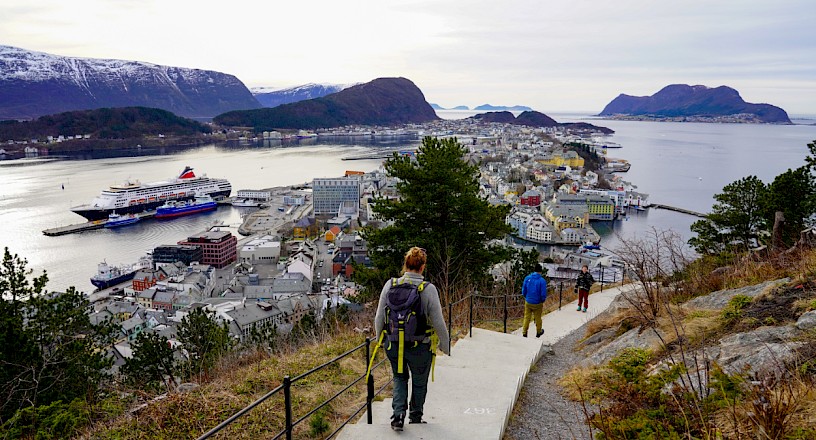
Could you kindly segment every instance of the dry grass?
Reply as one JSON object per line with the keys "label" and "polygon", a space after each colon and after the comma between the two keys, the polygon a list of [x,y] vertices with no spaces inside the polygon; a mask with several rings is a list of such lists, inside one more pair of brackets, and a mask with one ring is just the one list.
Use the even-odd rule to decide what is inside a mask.
{"label": "dry grass", "polygon": [[[198,436],[279,385],[285,375],[295,376],[327,361],[363,342],[363,336],[343,326],[329,338],[317,338],[298,348],[292,348],[291,352],[263,358],[252,364],[241,361],[225,362],[212,381],[189,393],[172,393],[164,399],[153,402],[137,413],[94,425],[86,432],[84,437],[106,439],[189,438]],[[365,351],[360,352],[327,367],[292,385],[293,413],[296,420],[363,374],[366,370]],[[285,420],[283,394],[278,393],[239,419],[213,438],[248,439],[272,437],[283,429]],[[362,381],[329,405],[325,418],[333,430],[365,402],[365,385]],[[390,369],[386,361],[374,374],[376,390],[391,379]],[[329,433],[314,437],[309,435],[308,417],[295,428],[296,438],[322,438]],[[380,360],[384,354],[378,354]]]}
{"label": "dry grass", "polygon": [[578,402],[587,397],[585,394],[587,388],[587,384],[591,383],[602,367],[586,367],[576,366],[557,380],[557,384],[562,388],[562,394],[567,398],[573,401]]}
{"label": "dry grass", "polygon": [[586,338],[606,329],[618,328],[622,325],[626,326],[638,321],[637,312],[632,308],[623,308],[611,313],[603,313],[589,322],[586,328]]}

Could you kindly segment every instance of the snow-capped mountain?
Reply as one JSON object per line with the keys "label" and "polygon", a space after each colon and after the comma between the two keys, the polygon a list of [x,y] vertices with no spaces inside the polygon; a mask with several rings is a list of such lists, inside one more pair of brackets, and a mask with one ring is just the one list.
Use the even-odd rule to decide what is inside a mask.
{"label": "snow-capped mountain", "polygon": [[66,111],[110,107],[139,106],[161,108],[183,116],[198,118],[208,118],[232,110],[259,108],[260,104],[241,81],[232,75],[205,70],[165,66],[135,61],[66,57],[0,45],[0,119],[25,119]]}
{"label": "snow-capped mountain", "polygon": [[251,90],[256,99],[265,107],[275,107],[284,104],[322,97],[331,94],[335,93],[355,85],[356,84],[325,84],[309,83],[302,85],[284,88],[268,87],[254,87]]}

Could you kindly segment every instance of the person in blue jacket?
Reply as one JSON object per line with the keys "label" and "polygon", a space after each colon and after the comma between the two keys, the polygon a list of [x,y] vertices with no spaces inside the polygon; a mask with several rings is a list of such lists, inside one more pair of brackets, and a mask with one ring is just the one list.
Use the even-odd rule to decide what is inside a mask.
{"label": "person in blue jacket", "polygon": [[544,302],[547,296],[547,285],[546,280],[542,277],[543,267],[541,263],[537,263],[533,272],[524,279],[521,295],[525,298],[524,316],[523,320],[522,335],[526,337],[531,318],[534,320],[536,327],[536,338],[540,337],[543,333],[541,316]]}

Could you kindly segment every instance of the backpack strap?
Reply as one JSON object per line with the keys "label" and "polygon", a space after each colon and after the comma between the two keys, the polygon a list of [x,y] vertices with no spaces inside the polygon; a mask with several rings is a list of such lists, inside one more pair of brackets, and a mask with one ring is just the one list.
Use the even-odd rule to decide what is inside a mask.
{"label": "backpack strap", "polygon": [[368,382],[368,377],[370,376],[373,365],[378,348],[382,345],[382,342],[386,333],[384,329],[380,335],[378,340],[374,348],[368,367],[366,375],[366,382]]}

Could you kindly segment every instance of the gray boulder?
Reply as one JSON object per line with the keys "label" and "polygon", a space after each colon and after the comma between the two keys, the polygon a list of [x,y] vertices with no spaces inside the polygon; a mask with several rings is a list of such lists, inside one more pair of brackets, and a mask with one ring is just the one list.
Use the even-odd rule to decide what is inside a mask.
{"label": "gray boulder", "polygon": [[727,372],[734,373],[746,369],[752,373],[766,373],[775,371],[783,367],[784,363],[792,359],[796,351],[803,343],[794,341],[801,332],[793,326],[784,326],[782,327],[761,327],[752,331],[733,335],[723,338],[718,345],[706,348],[705,353],[708,359],[717,363]]}
{"label": "gray boulder", "polygon": [[800,316],[795,325],[799,330],[806,331],[816,329],[816,310],[804,313]]}
{"label": "gray boulder", "polygon": [[650,329],[642,330],[638,328],[630,330],[608,344],[600,348],[583,360],[580,365],[587,367],[589,366],[600,365],[607,362],[622,350],[626,348],[640,348],[654,350],[662,345],[657,333],[661,331]]}
{"label": "gray boulder", "polygon": [[688,301],[683,305],[690,307],[701,309],[719,310],[724,308],[732,298],[738,295],[743,295],[754,298],[766,291],[786,284],[790,282],[790,277],[781,279],[769,281],[760,284],[734,289],[729,289],[713,292],[707,295],[701,296]]}

